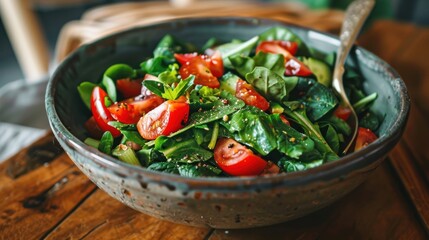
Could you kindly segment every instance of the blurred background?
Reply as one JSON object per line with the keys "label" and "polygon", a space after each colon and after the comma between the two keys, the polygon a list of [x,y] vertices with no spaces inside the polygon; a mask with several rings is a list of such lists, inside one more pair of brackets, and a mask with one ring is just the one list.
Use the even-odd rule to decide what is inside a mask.
{"label": "blurred background", "polygon": [[[2,9],[1,13],[0,36],[0,88],[9,82],[26,78],[25,72],[20,65],[12,46],[10,36],[8,36],[5,24],[10,2],[26,2],[34,13],[36,28],[38,24],[42,32],[41,35],[45,41],[48,60],[53,62],[55,49],[60,31],[65,24],[70,21],[80,19],[83,13],[88,10],[100,6],[108,4],[124,2],[119,0],[0,0]],[[429,17],[426,10],[429,9],[429,0],[378,0],[375,8],[371,16],[371,20],[383,18],[394,19],[399,21],[410,22],[423,26],[429,25]],[[300,4],[308,8],[317,10],[333,8],[336,9],[345,9],[350,0],[258,0],[261,2],[292,2]],[[174,4],[174,2],[180,2],[180,0],[169,1]],[[12,30],[9,23],[9,32],[14,30]],[[133,1],[137,3],[143,1]]]}

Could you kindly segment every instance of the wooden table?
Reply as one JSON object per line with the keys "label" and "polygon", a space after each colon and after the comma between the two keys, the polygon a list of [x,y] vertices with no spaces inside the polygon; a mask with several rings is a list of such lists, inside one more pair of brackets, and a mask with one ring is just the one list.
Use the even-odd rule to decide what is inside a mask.
{"label": "wooden table", "polygon": [[407,128],[400,142],[376,171],[364,183],[351,193],[331,206],[300,219],[272,226],[253,229],[237,230],[201,228],[186,226],[160,220],[132,210],[101,191],[78,170],[56,142],[50,133],[0,165],[0,239],[194,239],[379,239],[427,239],[429,231],[429,150],[426,139],[429,135],[429,126],[427,122],[429,111],[429,62],[427,58],[429,54],[429,29],[420,28],[407,24],[402,24],[389,21],[378,21],[359,40],[360,44],[377,54],[396,68],[407,84],[412,100],[412,108]]}

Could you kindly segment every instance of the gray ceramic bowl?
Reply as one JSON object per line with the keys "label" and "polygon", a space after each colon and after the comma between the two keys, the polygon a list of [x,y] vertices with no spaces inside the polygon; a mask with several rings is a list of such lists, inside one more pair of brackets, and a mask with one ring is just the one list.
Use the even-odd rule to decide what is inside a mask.
{"label": "gray ceramic bowl", "polygon": [[315,31],[301,28],[272,20],[249,18],[207,18],[205,19],[185,19],[136,28],[112,35],[81,47],[59,65],[48,85],[46,96],[46,107],[51,127],[57,139],[73,161],[96,185],[115,198],[132,208],[150,215],[178,223],[219,228],[244,228],[269,225],[297,218],[329,205],[355,188],[375,169],[398,141],[403,131],[409,111],[409,100],[405,85],[395,71],[383,61],[364,49],[357,47],[352,52],[348,64],[353,65],[361,70],[366,80],[364,87],[369,92],[378,92],[379,96],[372,108],[383,115],[384,119],[380,129],[380,139],[362,150],[346,156],[339,160],[307,171],[265,177],[227,178],[190,178],[155,172],[125,164],[84,144],[86,133],[82,125],[89,116],[75,89],[81,81],[98,81],[100,76],[109,65],[120,62],[124,62],[136,66],[145,57],[150,56],[159,39],[168,33],[197,44],[202,44],[209,38],[215,36],[225,41],[235,38],[248,39],[275,25],[287,26],[299,35],[309,45],[328,52],[336,50],[338,42],[334,37]]}

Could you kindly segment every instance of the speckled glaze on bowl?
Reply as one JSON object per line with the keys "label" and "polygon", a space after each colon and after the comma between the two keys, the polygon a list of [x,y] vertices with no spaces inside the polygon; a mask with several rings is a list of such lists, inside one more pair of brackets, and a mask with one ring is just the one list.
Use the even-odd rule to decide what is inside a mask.
{"label": "speckled glaze on bowl", "polygon": [[269,225],[297,218],[329,205],[355,188],[375,169],[398,141],[403,131],[409,111],[409,98],[404,84],[396,72],[384,62],[369,52],[359,47],[354,48],[347,63],[360,69],[367,80],[363,87],[369,92],[378,92],[379,96],[372,108],[383,115],[384,119],[380,129],[380,139],[358,152],[348,155],[337,161],[305,171],[266,177],[226,178],[189,178],[173,175],[148,171],[143,168],[127,165],[88,146],[82,142],[86,136],[83,126],[89,115],[76,90],[77,85],[83,81],[97,82],[104,71],[109,65],[122,62],[136,67],[146,57],[150,56],[159,39],[168,33],[187,41],[202,45],[208,39],[214,36],[225,42],[233,38],[248,39],[273,26],[280,25],[289,27],[309,45],[325,52],[335,51],[339,41],[329,35],[271,20],[250,18],[212,18],[196,19],[178,20],[132,29],[106,37],[90,44],[84,45],[60,64],[48,84],[46,96],[46,107],[51,127],[57,139],[75,164],[99,187],[115,198],[134,209],[152,216],[178,223],[219,228],[244,228]]}

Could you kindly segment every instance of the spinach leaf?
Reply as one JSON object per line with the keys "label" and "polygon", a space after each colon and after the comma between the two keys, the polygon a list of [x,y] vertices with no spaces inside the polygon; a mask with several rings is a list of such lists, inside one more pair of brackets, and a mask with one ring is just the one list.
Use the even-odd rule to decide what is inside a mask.
{"label": "spinach leaf", "polygon": [[302,103],[295,101],[291,102],[283,102],[284,107],[284,112],[290,119],[299,124],[307,136],[308,136],[314,141],[316,149],[323,155],[325,160],[330,161],[338,159],[338,155],[333,151],[321,133],[319,127],[316,123],[312,123],[307,116],[305,107]]}
{"label": "spinach leaf", "polygon": [[231,64],[231,67],[236,70],[241,77],[245,78],[246,74],[250,72],[254,69],[255,65],[255,61],[253,58],[246,56],[236,55],[234,55],[228,58]]}
{"label": "spinach leaf", "polygon": [[290,30],[284,27],[277,26],[270,29],[259,35],[259,41],[258,43],[262,41],[273,40],[279,40],[296,42],[298,45],[298,51],[297,55],[300,56],[308,56],[310,55],[309,50],[305,43],[303,42],[301,38]]}
{"label": "spinach leaf", "polygon": [[261,66],[269,69],[273,72],[280,76],[283,76],[285,72],[285,63],[284,56],[280,54],[264,53],[266,52],[259,51],[254,57],[255,65],[257,66]]}
{"label": "spinach leaf", "polygon": [[169,139],[161,144],[155,143],[155,150],[161,152],[165,156],[168,161],[189,163],[194,162],[207,161],[213,157],[213,153],[205,149],[198,145],[194,138],[184,140],[182,141],[178,141],[174,139]]}
{"label": "spinach leaf", "polygon": [[200,164],[196,165],[192,164],[182,164],[184,165],[179,165],[178,169],[179,173],[181,176],[190,177],[213,177],[218,175],[222,172],[219,168],[206,164]]}
{"label": "spinach leaf", "polygon": [[277,164],[283,171],[288,172],[293,172],[306,170],[312,168],[319,166],[323,164],[323,160],[321,159],[315,160],[311,162],[304,162],[296,160],[294,160],[286,158],[283,158],[279,160]]}
{"label": "spinach leaf", "polygon": [[246,80],[260,93],[266,97],[273,100],[281,102],[285,99],[288,93],[288,88],[290,85],[280,76],[275,73],[264,67],[255,67],[253,71],[247,74],[246,75]]}
{"label": "spinach leaf", "polygon": [[90,106],[91,97],[93,89],[98,85],[91,82],[83,82],[78,85],[77,89],[81,98],[84,103],[88,108],[88,109],[92,108]]}
{"label": "spinach leaf", "polygon": [[221,54],[223,61],[224,66],[228,68],[232,68],[232,66],[229,60],[230,55],[231,56],[236,55],[248,56],[253,49],[258,40],[258,37],[254,37],[244,42],[236,42],[236,41],[217,46],[216,48]]}
{"label": "spinach leaf", "polygon": [[136,125],[134,124],[127,124],[116,121],[111,121],[107,123],[109,124],[108,125],[112,126],[112,127],[116,128],[121,131],[122,130],[137,131]]}
{"label": "spinach leaf", "polygon": [[141,136],[138,132],[138,131],[120,130],[121,133],[125,136],[126,140],[132,141],[133,142],[141,146],[143,146],[147,141],[141,137]]}
{"label": "spinach leaf", "polygon": [[272,124],[276,133],[277,145],[278,150],[283,153],[292,158],[298,159],[305,153],[312,152],[314,149],[314,141],[310,138],[303,134],[286,124],[282,121],[279,114],[274,114],[270,116]]}
{"label": "spinach leaf", "polygon": [[110,155],[112,150],[114,139],[112,135],[109,131],[105,131],[107,132],[104,132],[101,139],[99,144],[98,149],[99,150],[102,152]]}
{"label": "spinach leaf", "polygon": [[[351,129],[349,125],[343,120],[337,117],[333,114],[326,120],[326,122],[334,127],[336,131],[341,133],[347,136],[351,134]],[[321,123],[325,122],[325,121],[321,121]]]}
{"label": "spinach leaf", "polygon": [[168,69],[168,62],[165,57],[159,56],[160,57],[151,58],[147,60],[140,63],[140,67],[143,72],[153,75],[157,76]]}
{"label": "spinach leaf", "polygon": [[169,162],[157,162],[150,164],[147,168],[148,170],[155,171],[163,172],[168,173],[175,174],[179,174],[178,165],[177,163]]}
{"label": "spinach leaf", "polygon": [[101,82],[101,84],[106,91],[108,95],[113,102],[117,102],[117,95],[116,88],[115,84],[116,80],[126,78],[134,78],[136,75],[136,71],[128,65],[126,64],[115,64],[111,66],[104,72],[103,78]]}
{"label": "spinach leaf", "polygon": [[324,116],[333,109],[337,105],[338,101],[332,90],[321,84],[316,81],[310,88],[307,93],[304,99],[304,102],[307,108],[307,114],[310,120],[314,121],[318,120]]}
{"label": "spinach leaf", "polygon": [[338,153],[340,148],[340,141],[337,133],[334,127],[329,124],[328,124],[326,128],[325,138],[327,141],[332,150]]}
{"label": "spinach leaf", "polygon": [[361,113],[368,109],[370,105],[374,102],[377,97],[377,93],[373,93],[361,99],[357,102],[353,104],[353,107],[357,114]]}
{"label": "spinach leaf", "polygon": [[362,112],[361,117],[359,122],[359,126],[370,129],[371,130],[374,132],[377,130],[380,124],[380,120],[379,119],[375,113],[371,111],[367,111],[363,113]]}
{"label": "spinach leaf", "polygon": [[225,73],[220,79],[220,89],[228,92],[231,94],[235,95],[236,91],[236,87],[237,83],[240,78],[236,75],[230,72]]}
{"label": "spinach leaf", "polygon": [[160,41],[156,47],[153,53],[155,59],[161,57],[166,64],[174,63],[175,62],[174,53],[192,52],[196,51],[196,49],[193,45],[189,44],[186,44],[179,41],[172,36],[167,34]]}
{"label": "spinach leaf", "polygon": [[271,123],[271,120],[268,114],[265,113],[259,109],[252,106],[246,106],[233,114],[231,118],[228,122],[222,122],[220,123],[230,131],[233,135],[235,140],[246,145],[251,147],[257,151],[260,155],[266,155],[272,151],[277,148],[277,142],[276,135]]}

